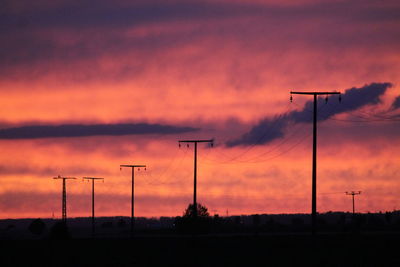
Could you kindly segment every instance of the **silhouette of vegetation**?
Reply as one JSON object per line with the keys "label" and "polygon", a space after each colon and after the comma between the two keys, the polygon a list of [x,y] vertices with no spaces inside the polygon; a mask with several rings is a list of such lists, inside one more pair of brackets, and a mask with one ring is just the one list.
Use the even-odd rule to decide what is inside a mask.
{"label": "silhouette of vegetation", "polygon": [[[197,203],[197,216],[200,217],[208,217],[210,216],[207,208],[199,203]],[[185,211],[183,217],[190,218],[190,217],[194,217],[195,211],[194,207],[196,207],[192,204],[189,204],[189,205]]]}
{"label": "silhouette of vegetation", "polygon": [[106,221],[108,222],[103,222],[101,225],[102,228],[113,228],[113,222],[111,221]]}
{"label": "silhouette of vegetation", "polygon": [[50,239],[60,240],[64,240],[72,238],[71,237],[67,224],[63,221],[59,221],[54,224],[50,231]]}
{"label": "silhouette of vegetation", "polygon": [[209,232],[212,226],[212,220],[209,213],[207,208],[199,203],[197,203],[197,218],[195,215],[195,209],[193,204],[189,204],[184,213],[182,217],[176,217],[175,222],[175,227],[178,232],[183,233],[205,233]]}
{"label": "silhouette of vegetation", "polygon": [[117,225],[119,228],[125,228],[126,226],[126,221],[125,220],[121,218],[121,219],[118,220]]}
{"label": "silhouette of vegetation", "polygon": [[44,222],[39,218],[32,221],[28,228],[30,232],[36,235],[41,235],[44,231],[46,228],[46,226]]}

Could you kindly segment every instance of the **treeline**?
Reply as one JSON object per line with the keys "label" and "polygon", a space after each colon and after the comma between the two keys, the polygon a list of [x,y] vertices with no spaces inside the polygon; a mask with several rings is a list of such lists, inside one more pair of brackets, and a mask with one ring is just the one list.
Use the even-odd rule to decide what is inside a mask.
{"label": "treeline", "polygon": [[[211,234],[220,234],[253,233],[257,234],[268,233],[281,233],[306,232],[310,231],[310,214],[259,214],[221,217],[217,215],[211,216],[207,214],[194,218],[190,216],[147,218],[139,217],[135,219],[135,234],[188,234],[192,233]],[[0,233],[2,239],[15,238],[52,238],[63,237],[85,238],[90,236],[91,218],[69,218],[65,229],[60,224],[58,219],[14,219],[0,220]],[[345,212],[330,212],[318,214],[318,232],[339,232],[388,231],[400,231],[400,211],[356,214]],[[130,226],[130,217],[98,217],[96,221],[96,236],[101,237],[108,237],[123,238],[129,236]]]}

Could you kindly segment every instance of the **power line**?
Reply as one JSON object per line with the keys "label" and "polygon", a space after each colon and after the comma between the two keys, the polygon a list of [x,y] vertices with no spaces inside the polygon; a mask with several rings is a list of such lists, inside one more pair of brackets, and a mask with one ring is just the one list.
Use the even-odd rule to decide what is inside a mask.
{"label": "power line", "polygon": [[178,152],[170,163],[163,171],[156,175],[157,177],[154,176],[152,172],[154,171],[149,171],[148,170],[147,175],[152,178],[152,181],[145,181],[149,184],[166,184],[165,179],[166,176],[170,176],[171,174],[172,173],[176,171],[186,157],[188,153],[185,149],[184,152],[180,159],[181,160],[177,160],[178,156],[177,156],[180,150],[178,150]]}
{"label": "power line", "polygon": [[[233,161],[242,157],[253,149],[258,145],[261,144],[262,140],[266,138],[268,134],[271,135],[274,131],[279,120],[280,119],[275,119],[275,121],[271,124],[273,125],[269,125],[268,129],[262,134],[258,137],[258,139],[249,146],[248,146],[246,150],[235,156],[234,157],[226,155],[216,150],[219,154],[226,158],[229,158],[224,162],[220,162],[223,163],[228,163]],[[290,111],[292,105],[288,104],[285,110],[279,117],[282,117]]]}
{"label": "power line", "polygon": [[[239,164],[256,163],[260,163],[279,157],[292,150],[299,145],[305,141],[310,134],[307,134],[300,137],[298,141],[297,141],[292,145],[288,148],[281,151],[278,154],[270,156],[266,158],[261,158],[264,156],[276,151],[277,149],[281,147],[289,141],[293,140],[292,137],[296,136],[300,133],[297,131],[293,131],[285,136],[282,141],[275,145],[270,149],[266,151],[252,157],[248,159],[231,161],[220,161],[208,158],[203,158],[210,163],[207,164]],[[305,129],[304,124],[297,124],[295,127],[299,129]],[[305,131],[303,130],[301,133],[305,133]]]}

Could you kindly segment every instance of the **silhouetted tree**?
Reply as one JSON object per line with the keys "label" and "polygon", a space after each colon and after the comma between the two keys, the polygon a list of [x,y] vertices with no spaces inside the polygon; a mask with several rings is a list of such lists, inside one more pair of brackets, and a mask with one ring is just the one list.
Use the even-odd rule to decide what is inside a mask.
{"label": "silhouetted tree", "polygon": [[28,228],[30,232],[36,235],[41,235],[45,229],[46,227],[45,223],[39,218],[32,221]]}
{"label": "silhouetted tree", "polygon": [[[197,203],[197,216],[205,218],[210,216],[207,208],[199,203]],[[193,204],[189,204],[185,211],[183,215],[183,217],[187,218],[191,218],[194,217],[195,212]]]}
{"label": "silhouetted tree", "polygon": [[212,220],[208,212],[207,208],[199,203],[197,203],[197,217],[195,217],[194,205],[190,203],[185,210],[182,217],[176,217],[175,222],[175,227],[178,232],[187,233],[198,233],[203,232],[201,233],[209,232],[212,224]]}

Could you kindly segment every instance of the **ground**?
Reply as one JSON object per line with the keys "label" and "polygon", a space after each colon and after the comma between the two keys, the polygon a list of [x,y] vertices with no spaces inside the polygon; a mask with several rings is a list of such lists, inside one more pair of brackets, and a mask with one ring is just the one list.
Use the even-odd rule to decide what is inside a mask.
{"label": "ground", "polygon": [[254,234],[236,235],[208,235],[204,236],[176,235],[145,235],[137,236],[132,239],[94,239],[48,240],[3,240],[0,266],[303,266],[400,266],[399,240],[400,234],[392,233],[332,234],[320,234],[314,238],[308,234],[280,234],[258,235]]}

